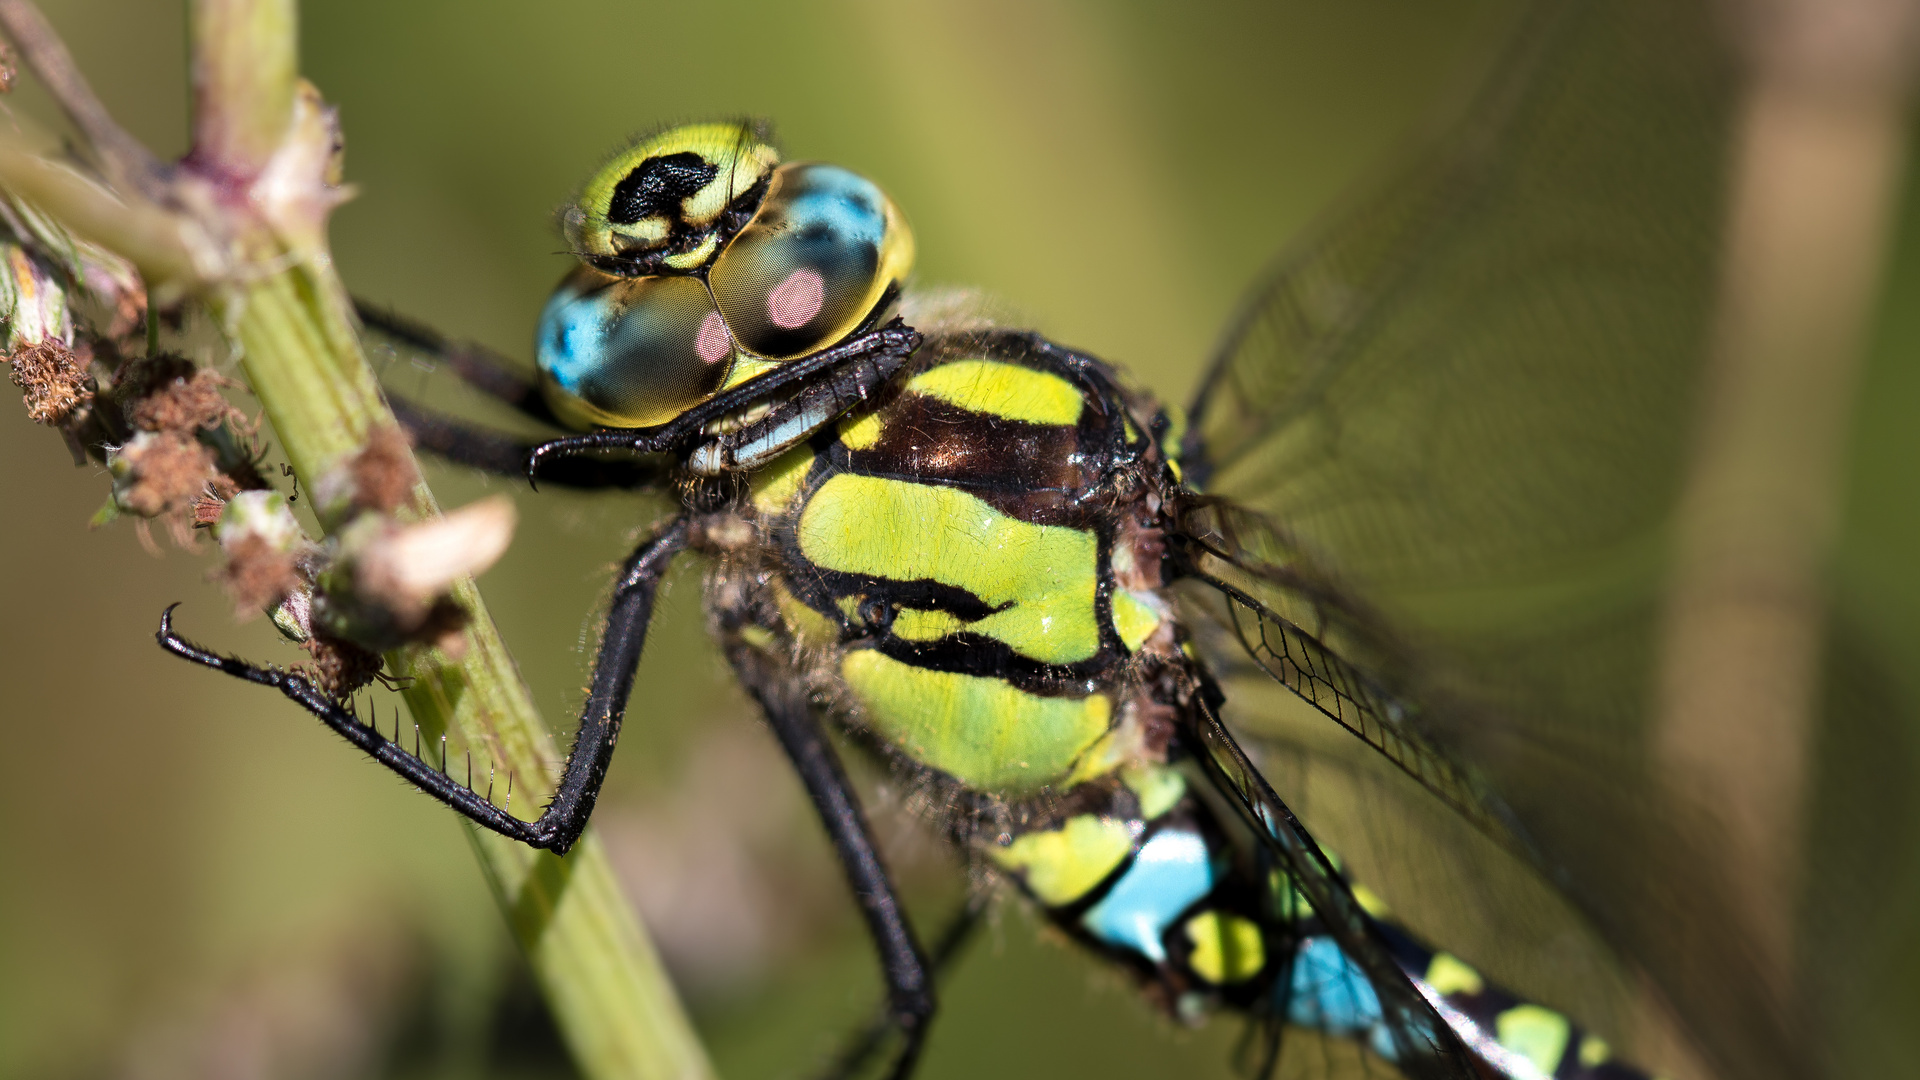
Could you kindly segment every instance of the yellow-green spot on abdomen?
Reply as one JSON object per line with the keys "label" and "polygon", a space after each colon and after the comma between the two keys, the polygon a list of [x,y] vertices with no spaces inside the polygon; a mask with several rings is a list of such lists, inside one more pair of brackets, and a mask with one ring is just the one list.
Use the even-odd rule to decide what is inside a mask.
{"label": "yellow-green spot on abdomen", "polygon": [[1525,1058],[1544,1074],[1551,1075],[1563,1057],[1571,1032],[1570,1022],[1562,1014],[1538,1005],[1520,1005],[1501,1013],[1495,1020],[1496,1037],[1502,1047]]}
{"label": "yellow-green spot on abdomen", "polygon": [[1057,908],[1079,900],[1106,878],[1132,852],[1133,832],[1126,822],[1097,815],[1081,815],[1069,819],[1059,828],[1020,836],[1007,846],[988,849],[991,857],[1003,869],[1021,876],[1029,891],[1042,903]]}
{"label": "yellow-green spot on abdomen", "polygon": [[946,363],[915,376],[906,384],[906,391],[940,399],[963,409],[1028,423],[1048,425],[1076,425],[1084,404],[1082,393],[1063,377],[1011,364],[977,358]]}
{"label": "yellow-green spot on abdomen", "polygon": [[1216,986],[1242,982],[1259,974],[1265,963],[1264,942],[1259,926],[1247,918],[1215,911],[1206,911],[1188,920],[1184,928],[1192,947],[1188,963],[1197,975]]}
{"label": "yellow-green spot on abdomen", "polygon": [[1449,953],[1441,952],[1433,955],[1424,979],[1435,992],[1444,996],[1459,993],[1471,996],[1481,993],[1484,988],[1484,981],[1477,970]]}
{"label": "yellow-green spot on abdomen", "polygon": [[830,619],[801,601],[780,581],[776,580],[769,584],[777,606],[792,633],[803,646],[822,648],[833,644],[838,640],[839,626]]}
{"label": "yellow-green spot on abdomen", "polygon": [[951,625],[1000,640],[1019,653],[1044,663],[1063,664],[1089,659],[1099,651],[1099,638],[1094,605],[1097,586],[1097,540],[1092,531],[1032,524],[1007,516],[973,495],[950,488],[844,473],[833,476],[809,499],[798,526],[799,545],[806,558],[825,569],[902,581],[930,579],[965,590],[998,611],[965,625],[923,618],[902,629]]}
{"label": "yellow-green spot on abdomen", "polygon": [[863,706],[868,728],[916,761],[944,772],[969,788],[992,793],[1026,795],[1067,776],[1078,758],[1108,730],[1112,708],[1106,696],[1044,697],[1023,692],[1001,679],[932,670],[897,661],[869,648],[850,651],[840,665],[843,678]]}

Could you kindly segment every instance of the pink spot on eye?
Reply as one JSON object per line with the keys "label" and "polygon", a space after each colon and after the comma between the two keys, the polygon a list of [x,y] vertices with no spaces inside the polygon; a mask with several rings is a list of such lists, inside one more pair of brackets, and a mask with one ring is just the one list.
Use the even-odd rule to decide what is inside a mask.
{"label": "pink spot on eye", "polygon": [[723,321],[719,313],[715,311],[707,314],[700,327],[694,345],[695,353],[708,364],[716,363],[725,358],[731,351],[731,341]]}
{"label": "pink spot on eye", "polygon": [[818,270],[802,268],[794,271],[768,293],[767,308],[770,321],[780,329],[794,329],[806,324],[819,314],[824,304],[824,280]]}

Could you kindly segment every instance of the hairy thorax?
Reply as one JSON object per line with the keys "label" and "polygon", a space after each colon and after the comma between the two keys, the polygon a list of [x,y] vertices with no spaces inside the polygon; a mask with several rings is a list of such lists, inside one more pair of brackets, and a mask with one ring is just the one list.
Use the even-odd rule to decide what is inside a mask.
{"label": "hairy thorax", "polygon": [[1122,389],[1106,366],[1024,333],[978,331],[934,336],[876,400],[755,474],[746,497],[703,522],[704,545],[717,554],[714,617],[727,647],[756,649],[771,663],[803,679],[828,712],[925,780],[995,809],[1063,807],[1063,797],[1081,788],[1109,788],[1164,758],[1168,713],[1182,667],[1161,570],[1162,493],[1172,481],[1152,433],[1164,424],[1151,401]]}

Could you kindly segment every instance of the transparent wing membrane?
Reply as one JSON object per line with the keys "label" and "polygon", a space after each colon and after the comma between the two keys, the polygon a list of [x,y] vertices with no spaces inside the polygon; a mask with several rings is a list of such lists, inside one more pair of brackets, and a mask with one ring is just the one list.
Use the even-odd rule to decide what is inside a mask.
{"label": "transparent wing membrane", "polygon": [[[1736,75],[1705,5],[1635,1],[1536,4],[1462,118],[1296,247],[1247,300],[1190,410],[1184,465],[1201,495],[1190,515],[1184,570],[1210,587],[1191,595],[1201,650],[1220,673],[1227,713],[1281,791],[1313,790],[1302,816],[1415,926],[1445,927],[1540,999],[1637,1032],[1653,1066],[1703,1057],[1721,1076],[1804,1076],[1816,1036],[1762,983],[1751,943],[1724,916],[1739,906],[1720,860],[1712,810],[1654,770],[1650,709],[1669,514],[1677,497],[1717,284]],[[1255,680],[1282,687],[1356,739],[1324,740],[1263,696]],[[1648,1014],[1677,1014],[1693,1044],[1675,1048]],[[1356,759],[1360,747],[1394,774]]]}
{"label": "transparent wing membrane", "polygon": [[[1326,606],[1338,598],[1330,592],[1314,598],[1311,587],[1281,567],[1259,562],[1247,551],[1234,552],[1200,539],[1188,547],[1186,574],[1214,588],[1224,603],[1216,618],[1257,668],[1384,757],[1452,809],[1501,844],[1518,849],[1523,845],[1491,798],[1449,754],[1419,732],[1417,708],[1388,689],[1379,675],[1370,675],[1342,657],[1320,639],[1334,639],[1343,614]],[[1383,670],[1384,655],[1377,647],[1371,651],[1378,670]]]}

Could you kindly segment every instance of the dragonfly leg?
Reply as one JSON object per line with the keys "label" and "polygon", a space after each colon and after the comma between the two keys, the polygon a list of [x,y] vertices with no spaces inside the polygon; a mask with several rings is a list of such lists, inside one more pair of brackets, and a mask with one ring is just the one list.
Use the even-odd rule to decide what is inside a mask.
{"label": "dragonfly leg", "polygon": [[514,370],[511,362],[488,349],[471,343],[450,341],[438,332],[424,325],[356,298],[354,302],[356,314],[365,325],[445,364],[468,385],[514,408],[529,418],[551,427],[564,427],[548,406],[536,382]]}
{"label": "dragonfly leg", "polygon": [[[951,970],[951,966],[973,935],[986,908],[987,894],[973,893],[935,938],[930,957],[932,976],[936,986]],[[835,1058],[831,1067],[821,1074],[820,1080],[843,1080],[858,1075],[871,1060],[894,1025],[891,1006],[882,1006],[877,1015],[863,1027],[855,1031]]]}
{"label": "dragonfly leg", "polygon": [[658,585],[673,557],[687,546],[688,520],[680,516],[659,529],[630,555],[618,579],[581,724],[554,797],[535,822],[517,819],[444,769],[429,764],[354,714],[350,709],[301,673],[255,664],[205,650],[172,631],[172,606],[164,614],[157,638],[162,647],[179,657],[282,692],[350,742],[415,785],[478,824],[513,839],[563,854],[578,840],[590,816],[616,744],[644,642]]}
{"label": "dragonfly leg", "polygon": [[732,643],[728,649],[729,658],[743,682],[756,699],[807,790],[839,856],[856,900],[879,952],[883,977],[887,987],[889,1024],[901,1032],[902,1044],[888,1075],[893,1080],[903,1080],[912,1074],[937,1006],[927,958],[909,924],[895,888],[883,864],[856,795],[811,708],[804,684],[770,669],[762,653],[743,643]]}
{"label": "dragonfly leg", "polygon": [[[526,463],[534,448],[543,440],[523,438],[476,426],[415,404],[390,392],[387,399],[397,419],[416,447],[450,461],[496,475],[520,478],[526,475]],[[623,489],[628,490],[657,489],[665,485],[667,470],[655,462],[628,458],[576,457],[556,460],[542,470],[541,482],[583,490]]]}
{"label": "dragonfly leg", "polygon": [[[447,366],[464,382],[544,426],[557,429],[565,427],[549,408],[537,384],[491,350],[469,343],[451,342],[433,329],[356,298],[355,311],[363,324]],[[544,440],[526,439],[480,427],[410,402],[389,392],[389,401],[398,420],[417,447],[457,463],[499,475],[522,476],[530,450]],[[542,479],[560,486],[588,489],[629,489],[659,487],[665,472],[647,462],[582,460],[556,464]]]}

